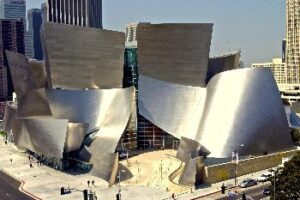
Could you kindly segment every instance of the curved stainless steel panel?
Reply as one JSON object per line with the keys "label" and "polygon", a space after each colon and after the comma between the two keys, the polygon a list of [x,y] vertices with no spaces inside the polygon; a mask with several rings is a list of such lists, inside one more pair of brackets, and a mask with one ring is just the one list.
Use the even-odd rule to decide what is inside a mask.
{"label": "curved stainless steel panel", "polygon": [[290,128],[299,129],[300,129],[300,119],[297,115],[291,108],[290,106],[285,106],[284,109],[285,107],[285,111],[288,122]]}
{"label": "curved stainless steel panel", "polygon": [[48,101],[45,89],[36,89],[38,90],[33,90],[29,92],[28,92],[20,98],[19,97],[18,104],[17,113],[18,117],[22,117],[41,116],[52,116],[51,110]]}
{"label": "curved stainless steel panel", "polygon": [[5,114],[3,120],[3,131],[6,133],[10,133],[10,130],[11,132],[13,126],[13,122],[16,116],[17,111],[16,104],[15,106],[13,102],[6,102],[5,110]]}
{"label": "curved stainless steel panel", "polygon": [[73,152],[71,151],[79,150],[81,146],[88,129],[88,124],[78,123],[69,123],[68,126],[66,138],[65,143],[65,152]]}
{"label": "curved stainless steel panel", "polygon": [[210,156],[215,157],[231,157],[232,151],[237,150],[242,155],[261,155],[266,152],[269,153],[281,151],[294,147],[289,133],[288,125],[284,110],[283,105],[276,83],[270,70],[261,68],[252,68],[250,69],[243,69],[233,70],[221,73],[213,77],[207,85],[207,93],[203,116],[196,140],[206,147],[211,152]]}
{"label": "curved stainless steel panel", "polygon": [[239,63],[241,51],[239,50],[237,50],[224,55],[212,58],[209,59],[208,66],[208,68],[206,82],[207,84],[211,78],[217,74],[222,72],[234,69],[238,69],[239,67]]}
{"label": "curved stainless steel panel", "polygon": [[201,146],[200,143],[194,140],[189,139],[184,137],[181,137],[180,143],[179,147],[177,151],[176,158],[186,163],[190,161],[188,160],[195,158],[199,156],[200,146]]}
{"label": "curved stainless steel panel", "polygon": [[11,71],[11,74],[14,86],[14,89],[17,95],[18,99],[20,98],[28,92],[33,90],[36,89],[35,83],[34,83],[32,74],[31,70],[27,57],[21,54],[13,52],[7,51],[6,50],[7,60],[8,58],[9,67]]}
{"label": "curved stainless steel panel", "polygon": [[140,114],[160,128],[178,138],[182,136],[192,139],[195,139],[204,107],[206,90],[205,88],[188,86],[174,84],[161,81],[143,75],[139,75],[139,94],[138,102]]}
{"label": "curved stainless steel panel", "polygon": [[44,23],[42,34],[43,42],[43,47],[45,55],[45,60],[48,84],[54,88],[76,89],[93,88],[95,89],[100,88],[104,89],[117,88],[121,88],[123,79],[124,52],[125,48],[125,37],[124,33],[100,29],[91,28],[54,23]]}
{"label": "curved stainless steel panel", "polygon": [[16,119],[13,128],[13,134],[15,145],[21,147],[25,148],[37,153],[46,155],[50,157],[61,158],[63,157],[64,148],[67,130],[68,124],[68,120],[64,119],[54,119],[50,117],[40,117],[36,118],[32,118]]}
{"label": "curved stainless steel panel", "polygon": [[45,71],[44,62],[33,60],[29,60],[29,62],[33,78],[35,85],[37,89],[40,88],[45,88],[46,86],[46,75]]}
{"label": "curved stainless steel panel", "polygon": [[140,23],[137,28],[137,39],[138,45],[137,52],[139,67],[139,73],[143,75],[163,81],[184,85],[199,86],[205,87],[206,83],[206,79],[208,60],[211,41],[213,24],[146,24]]}
{"label": "curved stainless steel panel", "polygon": [[132,86],[131,88],[119,89],[95,90],[59,90],[51,89],[47,90],[47,93],[50,106],[54,118],[61,119],[69,119],[70,122],[77,123],[88,123],[89,127],[88,132],[100,129],[101,134],[108,133],[113,137],[115,136],[115,130],[120,135],[120,128],[124,130],[128,121],[130,113],[128,115],[128,108],[131,108],[133,100],[134,89]]}

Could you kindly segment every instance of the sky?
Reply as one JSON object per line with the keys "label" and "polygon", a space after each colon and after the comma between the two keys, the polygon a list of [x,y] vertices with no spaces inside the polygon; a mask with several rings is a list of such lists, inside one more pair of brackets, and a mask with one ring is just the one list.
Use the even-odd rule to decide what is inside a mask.
{"label": "sky", "polygon": [[[275,57],[281,57],[281,43],[283,38],[285,38],[285,0],[103,0],[103,27],[106,29],[124,31],[124,25],[133,22],[172,23],[214,23],[210,56],[215,56],[229,52],[230,50],[241,49],[242,53],[241,59],[247,67],[256,62],[269,62]],[[45,2],[45,0],[27,0],[27,9],[34,8],[40,8],[41,3]]]}

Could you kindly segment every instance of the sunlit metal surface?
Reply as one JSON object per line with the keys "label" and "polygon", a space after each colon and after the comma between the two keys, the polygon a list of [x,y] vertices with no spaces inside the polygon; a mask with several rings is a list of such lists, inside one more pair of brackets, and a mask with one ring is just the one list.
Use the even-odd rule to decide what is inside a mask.
{"label": "sunlit metal surface", "polygon": [[240,56],[241,52],[240,50],[236,50],[227,54],[215,57],[209,59],[208,65],[208,69],[207,74],[206,83],[215,75],[222,72],[234,69],[238,69],[239,67],[240,61]]}
{"label": "sunlit metal surface", "polygon": [[189,162],[190,159],[198,157],[200,152],[200,143],[194,140],[189,139],[184,137],[181,137],[180,143],[179,147],[177,151],[176,158],[186,163]]}
{"label": "sunlit metal surface", "polygon": [[36,89],[38,90],[33,90],[29,92],[28,92],[20,98],[19,99],[18,101],[17,116],[21,118],[22,117],[42,116],[52,116],[52,113],[48,102],[47,95],[45,89]]}
{"label": "sunlit metal surface", "polygon": [[42,34],[46,68],[48,84],[54,88],[77,89],[92,88],[96,89],[99,88],[103,89],[118,88],[122,88],[123,75],[124,53],[125,47],[124,45],[125,37],[124,33],[100,29],[91,28],[54,23],[44,23]]}
{"label": "sunlit metal surface", "polygon": [[11,74],[14,86],[14,89],[19,99],[21,97],[28,92],[33,90],[36,89],[36,88],[31,70],[30,65],[26,56],[23,55],[18,53],[7,51],[6,52],[7,58],[11,72]]}
{"label": "sunlit metal surface", "polygon": [[178,138],[182,136],[192,139],[195,138],[198,130],[205,100],[206,88],[179,85],[157,80],[140,74],[139,79],[139,94],[138,102],[140,114],[160,128]]}
{"label": "sunlit metal surface", "polygon": [[178,84],[204,87],[206,84],[206,79],[208,60],[211,41],[213,24],[154,24],[142,23],[138,25],[137,32],[137,39],[138,45],[137,52],[139,67],[139,73],[159,80]]}
{"label": "sunlit metal surface", "polygon": [[130,111],[132,106],[134,91],[133,87],[122,89],[92,90],[62,90],[48,89],[47,94],[51,110],[54,118],[61,119],[69,119],[70,122],[79,123],[89,123],[88,133],[96,129],[100,129],[101,135],[106,133],[108,137],[114,137],[124,131],[130,116]]}
{"label": "sunlit metal surface", "polygon": [[13,104],[13,102],[6,102],[5,113],[3,120],[3,131],[7,133],[11,133],[9,132],[11,131],[13,126],[13,122],[16,116],[17,110],[16,105]]}
{"label": "sunlit metal surface", "polygon": [[54,119],[50,117],[40,117],[38,118],[30,118],[16,119],[14,123],[13,129],[13,133],[14,141],[16,146],[26,148],[32,151],[37,153],[46,155],[50,157],[61,158],[63,157],[64,147],[68,124],[68,120],[64,119]]}
{"label": "sunlit metal surface", "polygon": [[68,126],[65,142],[65,152],[71,152],[77,150],[79,150],[81,146],[88,129],[88,124],[80,123],[69,123]]}
{"label": "sunlit metal surface", "polygon": [[206,89],[199,87],[190,87],[172,84],[164,82],[140,75],[139,86],[139,110],[140,114],[153,123],[167,132],[178,138],[182,136],[199,142],[212,157],[230,157],[233,150],[238,150],[241,155],[258,155],[286,150],[292,148],[292,142],[289,132],[288,125],[280,95],[274,79],[271,72],[267,69],[254,68],[256,69],[238,69],[220,73],[214,76],[209,82]]}
{"label": "sunlit metal surface", "polygon": [[299,129],[300,129],[300,119],[298,115],[297,117],[297,114],[292,110],[290,106],[287,105],[283,108],[285,108],[285,111],[288,122],[290,128]]}
{"label": "sunlit metal surface", "polygon": [[31,69],[32,75],[36,88],[42,88],[46,87],[46,78],[44,62],[40,61],[33,60],[29,60],[30,67]]}
{"label": "sunlit metal surface", "polygon": [[198,131],[198,135],[195,139],[207,148],[211,152],[210,156],[215,157],[231,157],[232,151],[236,150],[242,155],[258,155],[286,150],[292,148],[292,141],[289,132],[287,120],[285,114],[284,109],[276,83],[270,70],[261,68],[241,69],[228,71],[218,74],[211,79],[207,86],[207,92],[204,112],[201,121],[201,125]]}

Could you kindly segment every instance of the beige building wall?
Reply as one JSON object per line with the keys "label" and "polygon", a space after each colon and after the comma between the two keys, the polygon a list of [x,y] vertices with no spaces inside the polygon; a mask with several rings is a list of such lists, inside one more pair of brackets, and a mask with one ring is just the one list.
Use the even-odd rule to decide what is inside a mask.
{"label": "beige building wall", "polygon": [[260,67],[269,68],[272,72],[274,77],[277,84],[278,85],[287,83],[286,82],[286,76],[285,78],[286,71],[286,67],[285,63],[282,62],[282,58],[275,58],[271,61],[273,62],[261,63],[254,63],[253,62],[252,67]]}

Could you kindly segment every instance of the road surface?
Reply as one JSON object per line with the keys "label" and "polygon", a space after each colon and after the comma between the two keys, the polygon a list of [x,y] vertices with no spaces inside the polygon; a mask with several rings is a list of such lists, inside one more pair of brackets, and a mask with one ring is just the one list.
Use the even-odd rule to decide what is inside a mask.
{"label": "road surface", "polygon": [[21,183],[18,181],[12,178],[1,171],[0,172],[0,199],[3,200],[32,200],[34,199],[30,197],[19,191],[19,189],[18,189]]}
{"label": "road surface", "polygon": [[[247,199],[248,200],[258,200],[263,199],[269,196],[263,194],[262,191],[270,185],[268,184],[263,184],[265,185],[260,185],[247,188],[247,190],[245,192]],[[228,200],[228,199],[232,200],[236,200],[241,199],[241,197],[243,196],[239,195],[235,197],[232,197],[228,198],[228,197],[219,198],[216,200]]]}

